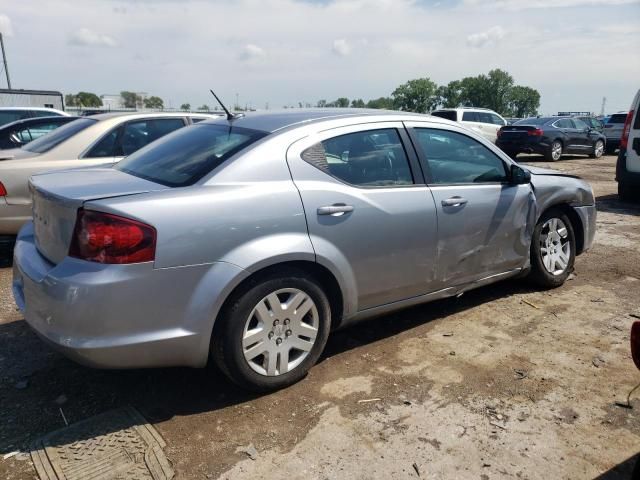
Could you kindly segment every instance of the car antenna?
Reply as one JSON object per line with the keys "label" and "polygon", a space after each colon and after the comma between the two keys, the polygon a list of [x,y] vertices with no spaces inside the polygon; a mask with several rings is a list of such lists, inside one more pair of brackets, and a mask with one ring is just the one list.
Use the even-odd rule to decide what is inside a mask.
{"label": "car antenna", "polygon": [[228,122],[229,121],[230,121],[240,118],[244,116],[244,114],[234,114],[230,112],[217,96],[211,88],[210,90],[211,93],[222,108],[226,114]]}

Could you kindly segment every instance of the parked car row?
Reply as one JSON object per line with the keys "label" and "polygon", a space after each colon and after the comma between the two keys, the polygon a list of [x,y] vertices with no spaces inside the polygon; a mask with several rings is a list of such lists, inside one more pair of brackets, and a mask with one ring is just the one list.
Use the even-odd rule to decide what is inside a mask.
{"label": "parked car row", "polygon": [[[549,170],[520,166],[484,136],[443,118],[397,112],[322,109],[270,112],[213,118],[185,128],[178,128],[196,120],[188,116],[98,116],[74,121],[12,153],[14,169],[0,169],[0,180],[12,178],[7,190],[23,188],[29,174],[34,216],[19,232],[15,249],[13,293],[29,325],[52,345],[83,364],[102,367],[204,366],[210,358],[234,381],[248,390],[272,390],[300,380],[320,357],[330,331],[379,314],[449,296],[503,279],[525,276],[544,288],[561,286],[573,269],[575,257],[590,248],[594,238],[596,210],[592,187],[576,177]],[[82,169],[37,173],[59,161],[66,166],[106,164]],[[16,195],[24,204],[30,201],[25,191]],[[15,173],[21,163],[32,166]]]}

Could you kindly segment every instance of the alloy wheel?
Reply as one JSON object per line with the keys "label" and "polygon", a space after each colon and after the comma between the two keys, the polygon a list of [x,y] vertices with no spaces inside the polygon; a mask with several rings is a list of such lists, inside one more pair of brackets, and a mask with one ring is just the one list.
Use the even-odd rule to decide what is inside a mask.
{"label": "alloy wheel", "polygon": [[556,161],[560,159],[562,155],[562,144],[559,142],[553,142],[551,148],[551,155],[553,160]]}
{"label": "alloy wheel", "polygon": [[263,298],[253,309],[246,321],[243,334],[242,345],[244,357],[251,369],[262,375],[269,376],[283,375],[300,365],[309,354],[316,341],[320,321],[318,309],[312,298],[304,291],[294,288],[285,288],[273,292]]}
{"label": "alloy wheel", "polygon": [[556,218],[550,218],[544,223],[540,232],[540,252],[545,269],[554,276],[561,275],[566,271],[571,257],[571,244],[568,230],[566,225],[562,219]]}
{"label": "alloy wheel", "polygon": [[604,144],[601,140],[598,140],[595,145],[594,148],[594,155],[596,158],[600,158],[603,154],[605,149]]}

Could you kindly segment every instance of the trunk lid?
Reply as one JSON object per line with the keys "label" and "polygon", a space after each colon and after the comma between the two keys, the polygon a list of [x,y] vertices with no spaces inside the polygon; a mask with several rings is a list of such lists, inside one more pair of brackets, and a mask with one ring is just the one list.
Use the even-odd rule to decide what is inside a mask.
{"label": "trunk lid", "polygon": [[41,254],[51,262],[57,264],[67,256],[76,220],[78,210],[86,201],[121,196],[145,193],[170,188],[109,168],[92,168],[42,174],[31,177],[29,185],[33,201],[33,220],[36,246]]}
{"label": "trunk lid", "polygon": [[539,127],[531,125],[512,125],[510,126],[505,126],[500,129],[500,141],[507,141],[524,140],[530,137],[528,132],[536,130]]}

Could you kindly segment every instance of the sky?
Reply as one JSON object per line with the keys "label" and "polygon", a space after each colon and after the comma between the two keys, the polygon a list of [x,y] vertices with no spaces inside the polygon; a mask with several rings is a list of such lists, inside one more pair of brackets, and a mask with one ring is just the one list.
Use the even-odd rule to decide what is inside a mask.
{"label": "sky", "polygon": [[[58,90],[68,94],[86,90],[100,95],[132,90],[160,96],[168,107],[216,105],[208,92],[210,87],[229,104],[249,105],[255,108],[278,108],[344,97],[368,99],[389,96],[396,87],[410,79],[428,77],[439,84],[500,68],[509,72],[518,84],[533,87],[541,93],[541,113],[555,113],[562,110],[599,112],[605,96],[607,113],[627,110],[640,84],[640,0],[55,0],[0,0],[0,30],[4,37],[13,88]],[[2,73],[0,88],[7,87]]]}

